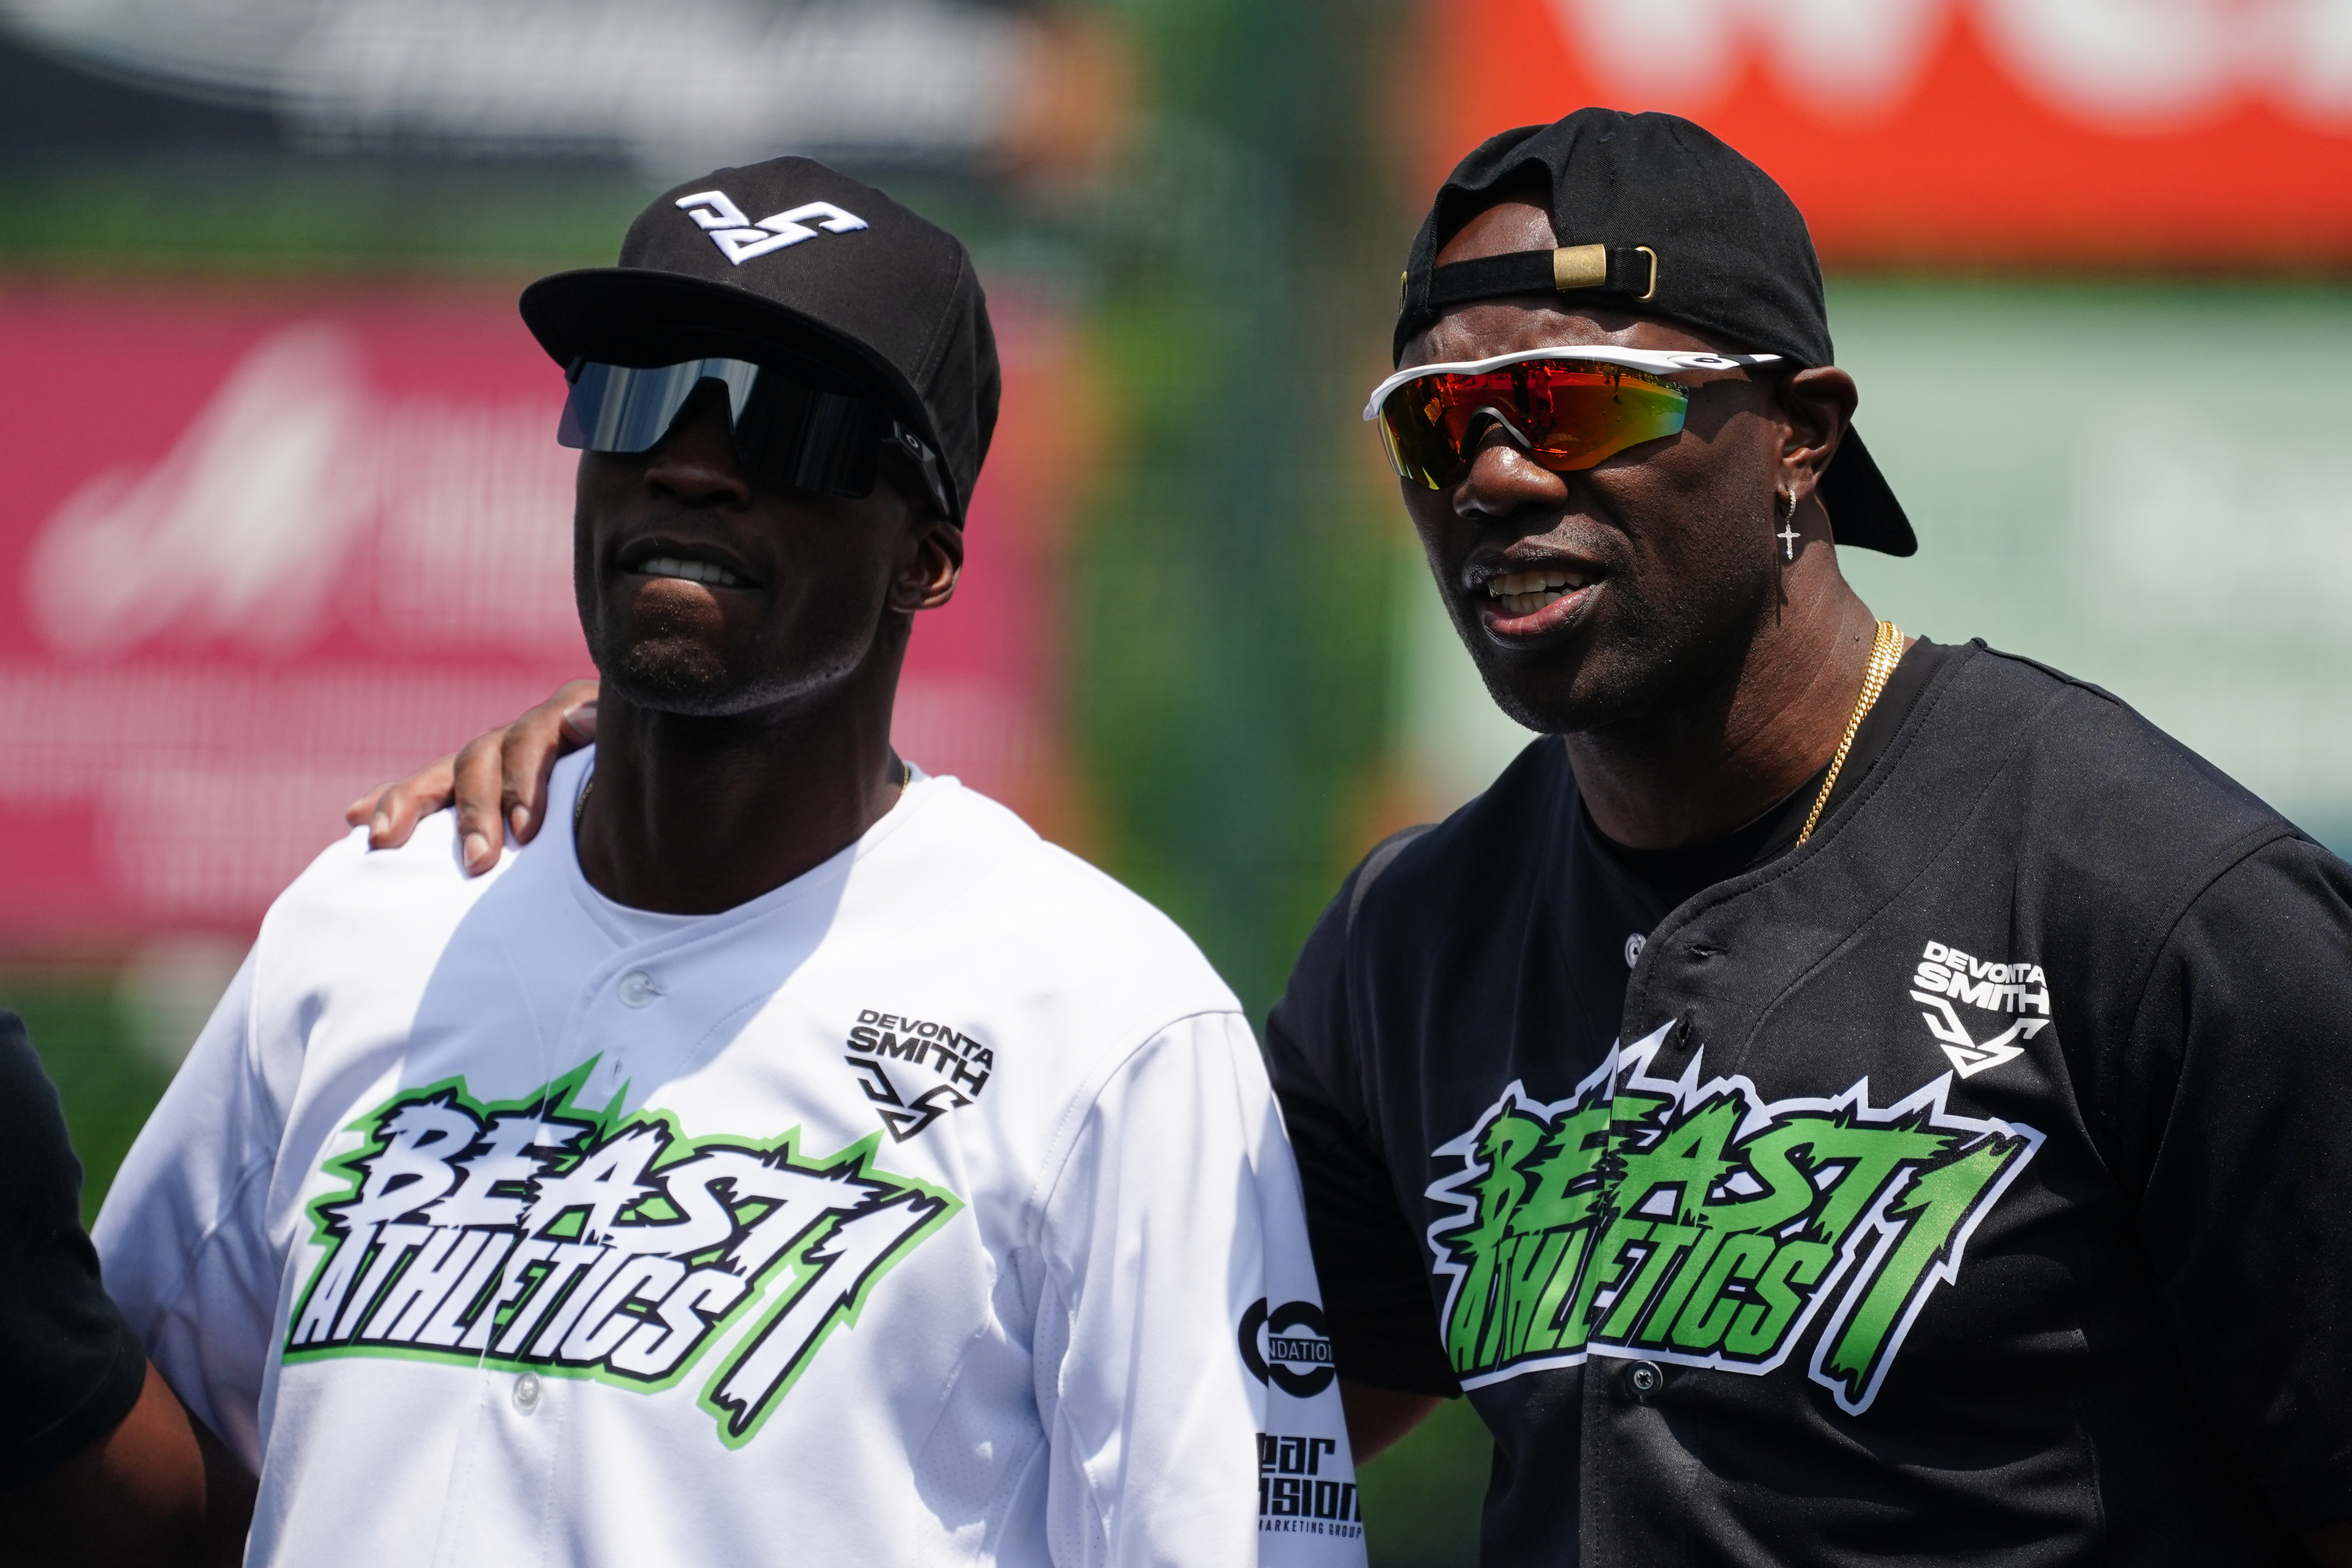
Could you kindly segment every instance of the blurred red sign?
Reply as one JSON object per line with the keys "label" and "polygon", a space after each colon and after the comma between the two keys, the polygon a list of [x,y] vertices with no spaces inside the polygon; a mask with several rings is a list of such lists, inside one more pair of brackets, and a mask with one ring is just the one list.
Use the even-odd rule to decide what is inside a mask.
{"label": "blurred red sign", "polygon": [[[0,292],[0,460],[13,479],[1,501],[0,736],[0,941],[16,947],[113,942],[158,929],[242,929],[340,828],[339,807],[361,789],[428,760],[590,668],[571,595],[572,454],[552,438],[562,382],[501,296],[385,291],[199,295],[152,287]],[[897,717],[906,753],[1053,823],[1060,773],[1053,689],[1053,533],[1068,494],[1074,426],[1048,405],[1067,385],[1066,337],[1050,315],[1000,305],[1008,426],[972,508],[967,578],[953,605],[919,623]]]}
{"label": "blurred red sign", "polygon": [[2021,263],[2309,267],[2352,262],[2352,0],[1441,0],[1423,8],[1430,72],[1412,79],[1425,129],[1423,173],[1433,186],[1462,154],[1496,131],[1555,119],[1581,104],[1674,110],[1697,120],[1774,174],[1802,209],[1827,262],[1945,267]]}

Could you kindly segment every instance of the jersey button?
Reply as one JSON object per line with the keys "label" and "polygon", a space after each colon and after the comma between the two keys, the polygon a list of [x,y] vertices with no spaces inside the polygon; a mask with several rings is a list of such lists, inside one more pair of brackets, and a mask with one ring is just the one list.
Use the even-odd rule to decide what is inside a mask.
{"label": "jersey button", "polygon": [[1659,1392],[1664,1384],[1664,1373],[1657,1364],[1645,1361],[1633,1363],[1626,1373],[1627,1384],[1636,1398],[1645,1401]]}
{"label": "jersey button", "polygon": [[645,972],[637,971],[627,973],[619,983],[618,996],[625,1005],[634,1008],[641,1008],[648,1005],[660,994],[652,977]]}
{"label": "jersey button", "polygon": [[512,1391],[513,1402],[519,1412],[529,1416],[539,1407],[542,1394],[541,1380],[534,1373],[526,1371],[517,1377]]}

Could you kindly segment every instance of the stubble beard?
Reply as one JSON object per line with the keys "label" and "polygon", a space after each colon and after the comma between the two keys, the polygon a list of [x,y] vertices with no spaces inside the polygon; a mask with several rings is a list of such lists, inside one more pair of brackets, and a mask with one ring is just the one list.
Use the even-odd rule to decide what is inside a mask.
{"label": "stubble beard", "polygon": [[656,608],[632,628],[589,602],[583,588],[581,617],[590,653],[602,679],[630,702],[644,710],[695,718],[731,718],[772,709],[789,714],[843,684],[853,674],[874,643],[870,626],[862,637],[846,615],[804,629],[807,635],[792,638],[762,638],[753,644],[749,668],[712,646],[705,631],[689,617],[673,617]]}

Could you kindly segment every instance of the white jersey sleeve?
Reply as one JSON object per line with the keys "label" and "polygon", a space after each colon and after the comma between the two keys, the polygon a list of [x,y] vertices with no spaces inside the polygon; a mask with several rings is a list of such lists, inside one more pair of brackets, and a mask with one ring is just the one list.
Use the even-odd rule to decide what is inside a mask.
{"label": "white jersey sleeve", "polygon": [[1052,1452],[1046,1524],[1056,1568],[1275,1563],[1353,1568],[1364,1562],[1360,1513],[1333,1363],[1307,1238],[1297,1170],[1255,1044],[1242,1016],[1220,1011],[1188,1018],[1160,1033],[1128,1058],[1097,1093],[1051,1187],[1044,1219],[1045,1284],[1037,1315],[1036,1391]]}
{"label": "white jersey sleeve", "polygon": [[252,1469],[260,1468],[259,1409],[281,1269],[264,1223],[281,1123],[256,1053],[253,1023],[256,956],[249,954],[122,1164],[93,1230],[109,1290],[181,1400]]}

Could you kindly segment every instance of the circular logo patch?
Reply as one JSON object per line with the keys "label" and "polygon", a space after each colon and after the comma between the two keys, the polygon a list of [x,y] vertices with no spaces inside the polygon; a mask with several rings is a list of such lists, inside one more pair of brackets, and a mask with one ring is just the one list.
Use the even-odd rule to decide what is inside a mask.
{"label": "circular logo patch", "polygon": [[1245,1365],[1255,1378],[1297,1398],[1312,1397],[1328,1388],[1336,1378],[1336,1363],[1323,1309],[1313,1301],[1291,1301],[1270,1310],[1266,1300],[1261,1298],[1245,1312],[1239,1328],[1239,1348]]}

